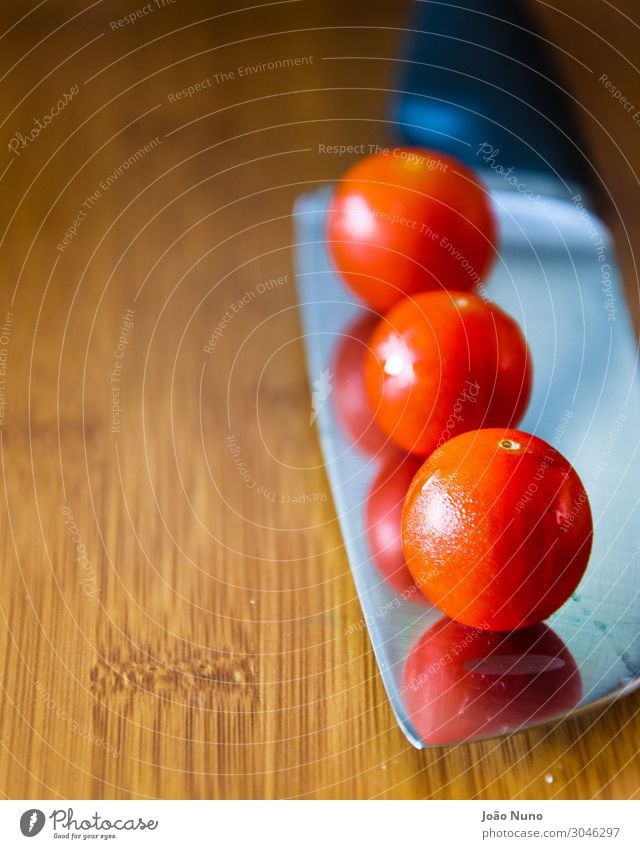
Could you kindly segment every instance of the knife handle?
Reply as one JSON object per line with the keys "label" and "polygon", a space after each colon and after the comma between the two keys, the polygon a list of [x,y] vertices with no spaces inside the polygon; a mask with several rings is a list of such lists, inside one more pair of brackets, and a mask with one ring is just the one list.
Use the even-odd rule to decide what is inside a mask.
{"label": "knife handle", "polygon": [[401,142],[435,148],[453,154],[474,168],[498,167],[553,175],[567,182],[588,183],[588,154],[583,149],[570,98],[563,86],[544,38],[536,30],[535,23],[521,0],[431,0],[418,3],[408,35],[397,96],[392,106],[392,121],[397,124]]}

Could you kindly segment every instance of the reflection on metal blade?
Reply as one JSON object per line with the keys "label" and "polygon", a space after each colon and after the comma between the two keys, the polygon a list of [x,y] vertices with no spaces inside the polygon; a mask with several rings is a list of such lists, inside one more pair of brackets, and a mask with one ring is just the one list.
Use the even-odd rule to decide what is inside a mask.
{"label": "reflection on metal blade", "polygon": [[[353,391],[353,376],[344,377],[345,360],[361,351],[371,319],[341,284],[331,266],[324,239],[324,223],[330,192],[328,188],[301,198],[295,207],[297,283],[311,383],[328,374],[334,394],[319,408],[316,422],[338,517],[366,623],[387,693],[401,728],[414,746],[436,745],[504,733],[549,720],[599,700],[630,692],[640,683],[640,405],[637,350],[608,231],[578,197],[564,199],[549,196],[535,202],[514,190],[491,193],[500,224],[501,254],[486,287],[486,293],[520,323],[533,353],[534,385],[529,411],[519,426],[549,441],[574,464],[587,488],[595,522],[594,546],[587,574],[572,599],[543,626],[517,635],[485,636],[444,619],[416,591],[398,558],[384,508],[381,521],[370,515],[376,505],[367,505],[368,492],[377,474],[389,479],[375,491],[394,492],[412,472],[372,428],[364,435],[349,433],[349,416],[357,420],[358,399],[335,397],[339,390]],[[394,466],[401,468],[395,481],[391,479]]]}

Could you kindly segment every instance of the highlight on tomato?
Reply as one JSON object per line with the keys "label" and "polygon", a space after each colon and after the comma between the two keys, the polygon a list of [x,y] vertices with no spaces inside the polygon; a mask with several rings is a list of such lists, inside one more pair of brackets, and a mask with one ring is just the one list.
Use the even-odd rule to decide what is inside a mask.
{"label": "highlight on tomato", "polygon": [[406,299],[391,309],[374,330],[365,357],[365,383],[370,406],[381,429],[403,450],[426,456],[449,439],[464,431],[496,426],[510,427],[517,424],[527,405],[531,389],[531,358],[525,339],[516,322],[497,306],[474,295],[461,292],[430,292]]}

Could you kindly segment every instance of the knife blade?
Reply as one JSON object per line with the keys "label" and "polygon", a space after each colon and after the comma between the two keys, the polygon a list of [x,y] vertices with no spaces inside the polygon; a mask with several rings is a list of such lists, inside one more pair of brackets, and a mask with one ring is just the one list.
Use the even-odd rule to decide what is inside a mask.
{"label": "knife blade", "polygon": [[[344,430],[335,403],[324,403],[317,411],[316,423],[334,502],[364,617],[349,628],[366,625],[390,704],[407,739],[417,747],[465,741],[518,730],[620,697],[640,687],[640,461],[638,349],[618,270],[613,239],[593,207],[588,173],[568,110],[562,106],[562,88],[540,50],[539,38],[519,3],[467,0],[464,6],[457,2],[420,4],[399,95],[391,110],[401,127],[400,140],[435,147],[457,155],[477,169],[490,190],[500,234],[500,257],[481,291],[518,320],[531,348],[534,368],[532,400],[520,427],[550,442],[572,462],[586,486],[594,517],[594,545],[587,572],[575,595],[526,643],[505,635],[495,640],[443,626],[441,614],[408,588],[403,590],[381,573],[368,537],[367,498],[385,452],[364,452]],[[297,284],[310,382],[323,376],[334,386],[337,350],[366,309],[351,296],[334,270],[325,243],[325,225],[331,186],[299,198],[294,210]],[[451,50],[452,40],[463,41],[469,50]]]}

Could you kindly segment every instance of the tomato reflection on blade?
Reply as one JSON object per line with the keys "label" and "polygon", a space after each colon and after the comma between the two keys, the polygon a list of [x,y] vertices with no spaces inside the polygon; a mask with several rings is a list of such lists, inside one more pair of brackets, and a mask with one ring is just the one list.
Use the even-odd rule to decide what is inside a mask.
{"label": "tomato reflection on blade", "polygon": [[443,617],[425,633],[410,652],[405,666],[401,691],[411,721],[424,742],[432,744],[447,744],[506,733],[561,716],[574,708],[582,696],[582,682],[574,658],[562,640],[544,623],[511,633],[481,631]]}
{"label": "tomato reflection on blade", "polygon": [[333,377],[334,389],[332,397],[336,416],[344,434],[349,441],[362,452],[370,456],[377,456],[386,451],[395,450],[376,424],[366,396],[364,381],[364,358],[371,334],[378,323],[379,317],[376,313],[364,312],[344,330],[335,350],[333,361]]}
{"label": "tomato reflection on blade", "polygon": [[401,520],[404,498],[414,476],[422,464],[421,459],[411,455],[405,455],[396,451],[389,457],[373,480],[369,490],[365,512],[365,522],[369,546],[373,560],[380,574],[392,589],[402,594],[404,598],[427,605],[427,601],[423,595],[416,587],[413,579],[406,565],[402,547],[401,530]]}

